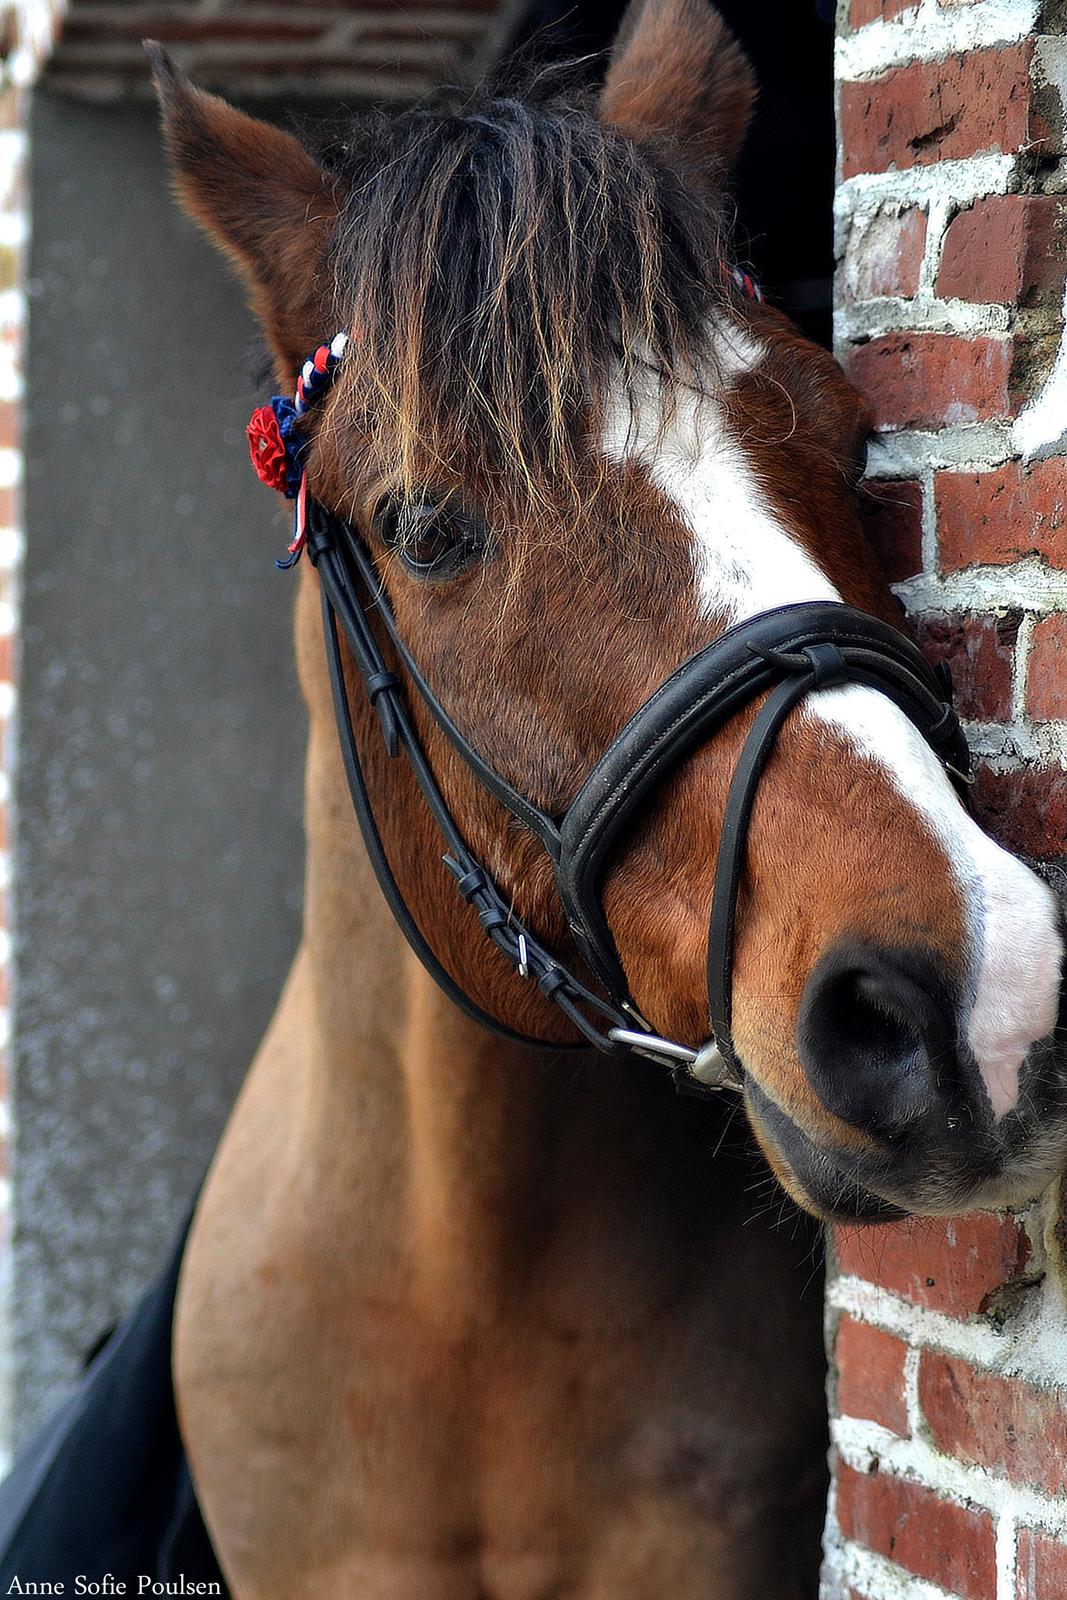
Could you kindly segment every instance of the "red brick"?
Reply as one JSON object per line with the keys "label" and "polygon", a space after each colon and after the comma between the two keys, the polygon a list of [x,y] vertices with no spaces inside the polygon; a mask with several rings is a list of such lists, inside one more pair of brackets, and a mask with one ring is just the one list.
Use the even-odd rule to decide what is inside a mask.
{"label": "red brick", "polygon": [[850,11],[850,23],[854,29],[880,19],[891,19],[917,3],[917,0],[852,0]]}
{"label": "red brick", "polygon": [[1006,615],[972,614],[948,617],[926,616],[919,621],[920,641],[925,651],[933,660],[946,662],[952,671],[956,710],[964,719],[982,721],[1007,721],[1011,714],[1014,684],[1014,667],[1020,615],[1010,613]]}
{"label": "red brick", "polygon": [[836,1228],[835,1239],[841,1271],[863,1277],[931,1309],[963,1318],[985,1310],[993,1291],[1024,1271],[1029,1251],[1028,1241],[1014,1218],[983,1213],[956,1219],[909,1219],[901,1223],[869,1228]]}
{"label": "red brick", "polygon": [[940,295],[985,303],[1030,304],[1047,296],[1060,300],[1067,271],[1067,255],[1058,236],[1065,214],[1061,197],[1008,195],[982,199],[953,218],[945,237],[937,287]]}
{"label": "red brick", "polygon": [[900,1340],[880,1330],[844,1317],[839,1324],[835,1347],[835,1360],[838,1372],[838,1407],[841,1414],[874,1421],[902,1436],[909,1433],[904,1388],[904,1367],[906,1347]]}
{"label": "red brick", "polygon": [[976,473],[940,472],[934,481],[941,568],[947,572],[973,564],[1005,564],[1035,555],[1055,566],[1067,567],[1067,462],[1060,456],[1037,463],[1026,472],[1016,462],[990,472]]}
{"label": "red brick", "polygon": [[994,1527],[990,1515],[943,1500],[925,1486],[878,1472],[859,1473],[841,1463],[837,1475],[837,1514],[843,1533],[915,1574],[967,1600],[994,1600],[996,1583]]}
{"label": "red brick", "polygon": [[1044,154],[1056,151],[1047,126],[1036,110],[1030,72],[1033,47],[1029,42],[997,49],[978,50],[943,60],[906,65],[871,81],[845,83],[841,88],[840,121],[845,176],[913,166],[995,150],[1011,153],[1035,146]]}
{"label": "red brick", "polygon": [[889,582],[899,582],[918,573],[922,567],[922,535],[923,491],[919,481],[868,480],[861,490],[860,505],[865,533],[883,573]]}
{"label": "red brick", "polygon": [[1059,766],[1049,767],[1030,766],[1007,772],[996,772],[979,762],[976,768],[976,785],[973,794],[975,815],[980,824],[1009,848],[1040,859],[1056,859],[1067,853],[1067,774]]}
{"label": "red brick", "polygon": [[9,448],[17,446],[19,439],[20,417],[20,408],[15,402],[3,400],[0,404],[0,448]]}
{"label": "red brick", "polygon": [[299,15],[289,16],[283,8],[275,7],[269,21],[217,13],[198,16],[180,9],[172,9],[147,16],[139,8],[132,16],[114,12],[105,19],[94,16],[89,20],[73,11],[65,17],[60,48],[69,43],[88,41],[97,44],[125,40],[137,42],[146,35],[167,43],[220,40],[299,41],[322,37],[330,25]]}
{"label": "red brick", "polygon": [[[448,0],[448,10],[493,14],[498,11],[498,0]],[[351,0],[290,0],[290,5],[308,7],[316,9],[336,9],[352,13]],[[441,0],[404,0],[404,9],[417,11],[426,10],[436,10],[441,8]],[[238,5],[254,5],[262,7],[263,0],[237,0]]]}
{"label": "red brick", "polygon": [[[361,40],[326,54],[316,51],[313,60],[315,75],[324,76],[383,72],[399,78],[453,66],[457,58],[455,41],[432,36],[425,39]],[[59,49],[49,63],[48,74],[62,81],[65,88],[106,72],[109,78],[122,78],[131,83],[148,70],[139,46],[114,46],[108,50],[106,60],[100,47],[80,45]],[[221,83],[228,77],[291,78],[296,72],[307,71],[292,55],[241,54],[237,59],[222,46],[216,48],[210,40],[198,47],[190,70]]]}
{"label": "red brick", "polygon": [[1010,339],[981,336],[967,340],[951,334],[920,332],[886,335],[851,347],[844,362],[850,377],[874,407],[876,426],[884,428],[934,427],[1008,415],[1011,406],[1010,383],[1013,347]]}
{"label": "red brick", "polygon": [[912,297],[917,293],[926,243],[927,223],[926,212],[916,207],[908,207],[901,211],[891,206],[881,206],[874,215],[854,223],[846,251],[844,280],[849,298],[859,300],[889,296]]}
{"label": "red brick", "polygon": [[983,1467],[1003,1477],[1033,1485],[1056,1497],[1067,1493],[1067,1460],[1063,1451],[1066,1395],[1062,1389],[1044,1389],[974,1369],[967,1362],[925,1350],[920,1361],[919,1392],[921,1407],[936,1447],[946,1454]]}
{"label": "red brick", "polygon": [[1061,1600],[1067,1593],[1067,1545],[1025,1527],[1020,1529],[1018,1551],[1016,1600]]}
{"label": "red brick", "polygon": [[1027,672],[1027,703],[1031,716],[1038,721],[1067,718],[1067,615],[1058,614],[1040,619],[1035,625]]}

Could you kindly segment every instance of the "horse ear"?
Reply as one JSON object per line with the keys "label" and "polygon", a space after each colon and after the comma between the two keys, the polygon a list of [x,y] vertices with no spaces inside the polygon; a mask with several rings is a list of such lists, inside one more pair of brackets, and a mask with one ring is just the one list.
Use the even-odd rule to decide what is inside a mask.
{"label": "horse ear", "polygon": [[287,380],[297,371],[307,352],[325,336],[322,271],[325,250],[339,211],[329,177],[294,137],[271,125],[243,114],[222,100],[194,87],[158,43],[145,41],[162,109],[164,137],[178,197],[185,208],[232,260],[249,287],[253,308],[262,322]]}
{"label": "horse ear", "polygon": [[630,0],[615,41],[601,100],[602,117],[636,140],[661,139],[676,145],[710,185],[719,186],[735,164],[749,124],[756,95],[755,80],[749,60],[719,14],[706,0]]}

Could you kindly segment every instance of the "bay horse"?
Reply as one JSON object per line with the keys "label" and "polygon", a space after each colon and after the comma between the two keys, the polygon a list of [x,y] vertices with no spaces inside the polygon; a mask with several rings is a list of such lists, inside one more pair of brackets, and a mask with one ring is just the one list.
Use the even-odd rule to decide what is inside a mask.
{"label": "bay horse", "polygon": [[[906,657],[894,602],[864,546],[856,502],[872,415],[830,356],[725,276],[727,185],[753,108],[753,76],[739,47],[705,0],[633,0],[597,99],[545,85],[452,108],[360,115],[326,158],[195,88],[153,51],[177,193],[244,276],[287,390],[312,348],[337,369],[307,419],[304,487],[314,509],[296,604],[296,649],[309,718],[306,909],[301,947],[202,1194],[183,1269],[174,1343],[178,1411],[207,1521],[236,1600],[798,1600],[815,1592],[826,1481],[821,1304],[810,1283],[814,1223],[753,1218],[752,1188],[775,1180],[814,1218],[873,1219],[1014,1203],[1050,1181],[1065,1150],[1067,1063],[1057,1037],[1064,946],[1058,905],[1039,877],[984,836],[960,800],[965,758],[938,745],[952,718],[909,654],[921,715],[855,665]],[[722,694],[724,650],[749,685],[747,700],[646,785],[599,865],[596,928],[565,906],[546,840],[561,838],[592,774],[667,704]],[[574,1051],[579,1026],[553,1002],[565,966],[596,997],[604,949],[636,1041],[666,1042],[743,1094],[688,1098],[636,1050]],[[358,760],[395,904],[441,984],[408,949],[353,821],[346,759]],[[729,986],[708,1040],[708,907],[728,907],[711,939]],[[751,673],[790,673],[810,669],[770,739],[761,720],[778,690]],[[426,784],[461,834],[457,896]],[[796,607],[822,619],[815,643],[780,645]],[[863,613],[850,656],[826,616]],[[365,578],[374,592],[339,635],[335,622]],[[601,809],[627,803],[627,779],[602,786]],[[715,878],[729,837],[735,868],[724,899]],[[526,929],[510,962],[485,941]],[[405,754],[409,734],[427,758],[424,785]]]}

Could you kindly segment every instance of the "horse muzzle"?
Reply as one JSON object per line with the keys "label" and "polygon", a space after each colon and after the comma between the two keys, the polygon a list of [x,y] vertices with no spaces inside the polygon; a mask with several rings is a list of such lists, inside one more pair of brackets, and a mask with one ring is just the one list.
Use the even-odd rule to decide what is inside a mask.
{"label": "horse muzzle", "polygon": [[783,1184],[809,1210],[828,1220],[881,1223],[910,1214],[945,1215],[1023,1203],[1035,1197],[1062,1169],[1067,1151],[1067,1052],[1062,1043],[1062,1018],[1050,1035],[1032,1046],[1021,1068],[1018,1107],[996,1118],[975,1059],[960,1040],[960,1009],[954,987],[930,954],[854,944],[828,952],[813,971],[805,988],[797,1026],[797,1051],[812,1109],[783,1108],[756,1076],[746,1080],[746,1106],[762,1147]]}

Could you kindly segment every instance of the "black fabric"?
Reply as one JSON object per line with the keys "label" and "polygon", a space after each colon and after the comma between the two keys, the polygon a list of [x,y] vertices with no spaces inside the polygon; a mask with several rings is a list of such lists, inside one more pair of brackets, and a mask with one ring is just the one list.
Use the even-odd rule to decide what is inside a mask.
{"label": "black fabric", "polygon": [[94,1358],[74,1392],[20,1452],[0,1489],[0,1594],[17,1592],[13,1583],[64,1583],[66,1595],[74,1594],[76,1577],[99,1581],[108,1573],[127,1583],[129,1594],[137,1594],[137,1578],[219,1584],[209,1593],[228,1594],[197,1504],[177,1426],[171,1372],[171,1334],[177,1281],[188,1228],[182,1231],[167,1267]]}
{"label": "black fabric", "polygon": [[[828,349],[832,345],[833,203],[836,148],[833,57],[835,0],[714,0],[752,62],[759,89],[756,113],[731,187],[738,200],[733,254],[754,272],[772,303],[788,311],[808,335]],[[627,0],[531,0],[517,8],[517,20],[508,53],[539,61],[575,61],[577,72],[596,80],[603,74]]]}

